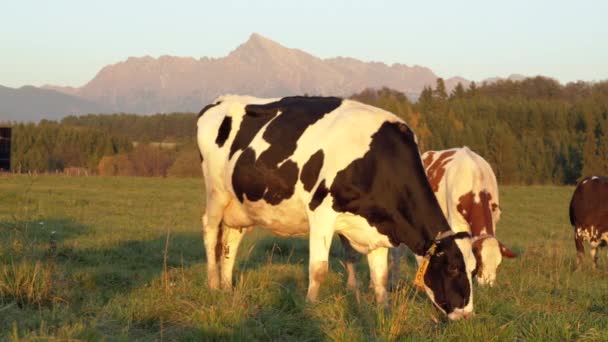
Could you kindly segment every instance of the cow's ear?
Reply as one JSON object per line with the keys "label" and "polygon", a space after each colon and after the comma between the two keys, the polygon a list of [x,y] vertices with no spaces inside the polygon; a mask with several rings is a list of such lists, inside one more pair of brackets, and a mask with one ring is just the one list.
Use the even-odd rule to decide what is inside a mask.
{"label": "cow's ear", "polygon": [[503,256],[507,258],[514,258],[518,255],[500,243],[500,251]]}

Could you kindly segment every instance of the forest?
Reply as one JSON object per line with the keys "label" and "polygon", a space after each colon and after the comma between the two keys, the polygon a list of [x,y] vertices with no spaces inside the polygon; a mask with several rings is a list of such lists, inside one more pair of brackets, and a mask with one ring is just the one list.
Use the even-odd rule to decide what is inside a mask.
{"label": "forest", "polygon": [[[442,149],[467,145],[490,162],[501,184],[573,184],[585,175],[608,174],[608,114],[608,81],[592,83],[580,82],[564,84],[542,76],[518,81],[505,80],[479,85],[472,83],[466,88],[460,84],[449,94],[443,80],[438,78],[435,87],[425,87],[417,102],[412,102],[402,93],[389,89],[368,89],[352,96],[356,100],[389,110],[405,120],[417,134],[421,150]],[[161,176],[191,177],[200,175],[199,158],[195,143],[196,125],[196,113],[173,113],[145,116],[130,114],[94,114],[67,117],[58,122],[44,120],[37,124],[13,124],[13,137],[11,167],[13,172],[61,172],[68,168],[84,168],[90,172],[102,175]]]}

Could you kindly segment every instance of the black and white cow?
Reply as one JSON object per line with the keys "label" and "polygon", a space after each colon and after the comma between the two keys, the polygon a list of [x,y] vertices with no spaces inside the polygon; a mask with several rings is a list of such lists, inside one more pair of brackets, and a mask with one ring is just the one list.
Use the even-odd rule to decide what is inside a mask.
{"label": "black and white cow", "polygon": [[592,176],[584,179],[577,185],[570,203],[570,221],[574,228],[574,236],[577,253],[577,264],[581,264],[584,253],[584,241],[589,242],[591,249],[590,253],[592,257],[594,268],[597,268],[597,246],[605,246],[608,242],[608,178],[604,177]]}
{"label": "black and white cow", "polygon": [[332,97],[288,97],[280,99],[264,99],[242,96],[223,96],[202,110],[198,120],[198,143],[201,155],[206,189],[206,212],[203,218],[203,229],[208,265],[208,283],[211,288],[231,288],[233,266],[238,247],[247,227],[258,225],[282,236],[309,235],[309,283],[307,299],[313,303],[317,298],[318,290],[327,273],[329,250],[334,232],[343,237],[358,251],[367,255],[378,303],[386,303],[387,249],[404,243],[416,254],[422,256],[428,253],[430,261],[423,278],[423,287],[435,305],[451,319],[467,318],[473,311],[471,276],[476,264],[469,233],[452,233],[427,180],[414,134],[404,122],[389,112],[353,101]]}

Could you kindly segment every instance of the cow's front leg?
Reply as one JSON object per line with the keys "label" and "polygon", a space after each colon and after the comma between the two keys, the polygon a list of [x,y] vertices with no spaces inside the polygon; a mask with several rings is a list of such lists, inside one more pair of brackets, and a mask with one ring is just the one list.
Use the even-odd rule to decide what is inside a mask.
{"label": "cow's front leg", "polygon": [[388,248],[380,247],[372,251],[367,255],[370,272],[371,281],[373,285],[377,303],[380,306],[387,306],[387,293],[386,288],[388,276]]}
{"label": "cow's front leg", "polygon": [[329,253],[332,241],[333,233],[333,229],[332,225],[324,225],[316,226],[312,225],[310,233],[309,254],[309,286],[307,296],[307,302],[316,302],[318,295],[320,285],[325,279],[328,269],[328,263]]}
{"label": "cow's front leg", "polygon": [[223,232],[221,244],[222,248],[222,251],[220,259],[221,269],[221,288],[227,290],[232,290],[232,274],[235,261],[240,243],[247,230],[246,228],[232,228],[222,223],[222,228]]}

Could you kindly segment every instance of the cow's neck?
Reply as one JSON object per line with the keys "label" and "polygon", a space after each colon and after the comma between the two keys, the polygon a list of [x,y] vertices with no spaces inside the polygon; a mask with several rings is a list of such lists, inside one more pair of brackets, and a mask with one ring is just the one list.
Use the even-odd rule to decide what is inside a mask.
{"label": "cow's neck", "polygon": [[436,240],[446,232],[451,231],[447,222],[439,222],[434,225],[431,221],[427,224],[421,224],[416,222],[416,223],[410,225],[412,231],[402,237],[401,242],[405,244],[416,254],[421,256],[424,255],[431,245]]}
{"label": "cow's neck", "polygon": [[399,242],[406,244],[412,251],[418,255],[423,255],[441,233],[451,230],[449,225],[430,187],[421,181],[414,184],[411,182],[400,200],[398,226],[404,227],[397,229]]}

